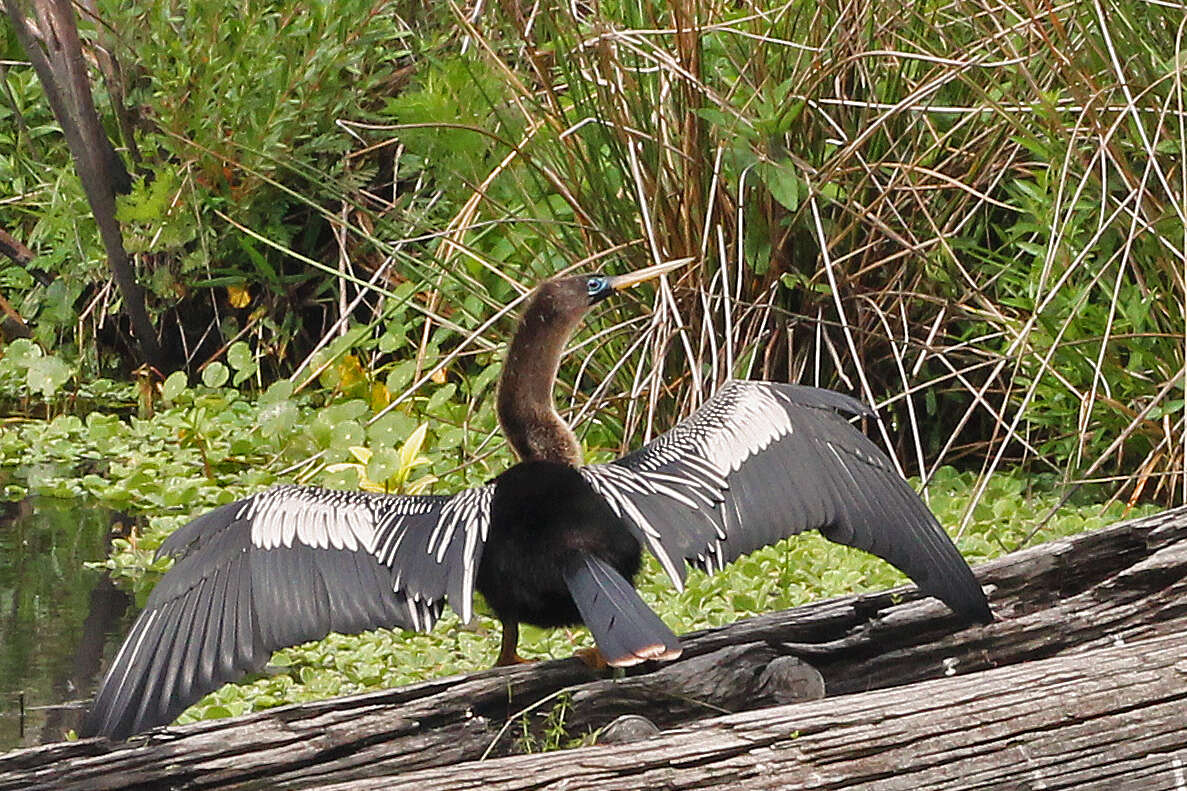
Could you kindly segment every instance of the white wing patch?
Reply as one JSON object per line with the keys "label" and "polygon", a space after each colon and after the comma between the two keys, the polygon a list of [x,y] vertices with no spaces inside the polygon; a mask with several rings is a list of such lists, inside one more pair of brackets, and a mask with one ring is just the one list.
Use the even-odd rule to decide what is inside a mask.
{"label": "white wing patch", "polygon": [[672,558],[663,544],[664,533],[646,517],[642,502],[648,498],[657,497],[691,510],[687,518],[706,518],[713,527],[712,537],[694,559],[711,572],[724,566],[729,525],[738,522],[737,505],[728,499],[729,477],[756,455],[795,432],[790,408],[794,403],[790,394],[776,385],[762,382],[730,381],[689,418],[636,453],[617,463],[582,468],[582,474],[595,491],[606,499],[616,515],[634,524],[677,588],[682,588],[682,558]]}
{"label": "white wing patch", "polygon": [[[763,451],[772,443],[793,433],[794,428],[780,393],[760,382],[731,381],[725,384],[718,393],[686,420],[648,446],[646,454],[639,457],[634,468],[643,473],[654,473],[664,467],[675,465],[678,469],[667,476],[669,480],[698,488],[722,491],[728,488],[727,475],[736,471],[752,456]],[[650,474],[649,478],[658,479],[658,475]]]}
{"label": "white wing patch", "polygon": [[670,463],[693,467],[707,467],[716,473],[716,484],[723,489],[729,487],[725,477],[736,471],[752,456],[764,450],[773,442],[791,434],[794,430],[786,408],[778,396],[778,392],[755,382],[731,381],[691,416],[658,442],[642,466],[653,470]]}
{"label": "white wing patch", "polygon": [[237,518],[251,520],[251,542],[260,549],[289,548],[296,542],[312,548],[372,552],[374,548],[376,522],[375,499],[362,494],[297,486],[277,486],[247,500]]}
{"label": "white wing patch", "polygon": [[631,522],[643,533],[651,552],[658,559],[678,590],[683,590],[683,575],[663,545],[661,534],[639,510],[630,498],[629,494],[656,494],[656,488],[647,478],[628,469],[611,465],[600,465],[596,467],[582,467],[579,472],[595,492],[603,497],[617,516]]}
{"label": "white wing patch", "polygon": [[765,449],[773,442],[791,434],[793,427],[785,407],[765,388],[739,388],[739,396],[733,404],[732,414],[722,417],[718,432],[708,432],[701,444],[704,457],[715,464],[722,475],[737,471],[746,460]]}
{"label": "white wing patch", "polygon": [[429,539],[427,550],[435,559],[437,563],[442,563],[458,527],[463,529],[464,543],[462,551],[463,569],[461,602],[452,603],[464,623],[469,623],[473,616],[473,592],[477,569],[478,548],[485,543],[490,528],[492,485],[480,488],[468,490],[450,499],[443,508],[436,527]]}
{"label": "white wing patch", "polygon": [[[452,497],[417,497],[387,496],[283,484],[246,500],[234,518],[251,521],[251,542],[255,547],[266,550],[300,545],[314,549],[331,549],[369,553],[393,572],[392,590],[404,595],[409,617],[415,629],[429,629],[440,615],[443,600],[426,598],[421,592],[407,589],[411,581],[405,577],[404,559],[395,563],[402,545],[412,540],[405,553],[413,546],[424,549],[426,564],[414,564],[416,569],[439,567],[441,575],[461,574],[461,602],[451,602],[465,623],[473,618],[472,601],[478,561],[490,529],[492,486],[463,491]],[[460,557],[462,568],[447,568],[450,555]]]}
{"label": "white wing patch", "polygon": [[448,501],[443,508],[428,542],[427,550],[429,554],[434,555],[436,562],[441,563],[458,527],[462,527],[466,537],[466,546],[472,549],[475,545],[476,536],[485,540],[489,528],[491,487],[463,491]]}

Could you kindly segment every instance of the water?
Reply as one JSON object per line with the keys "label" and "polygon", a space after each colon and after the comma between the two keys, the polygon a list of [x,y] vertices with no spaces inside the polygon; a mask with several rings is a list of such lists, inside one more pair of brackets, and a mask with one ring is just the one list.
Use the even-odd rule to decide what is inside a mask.
{"label": "water", "polygon": [[124,533],[129,519],[82,499],[31,498],[17,503],[0,503],[0,751],[62,740],[69,729],[77,729],[86,703],[96,688],[102,658],[127,629],[128,596],[115,588],[105,574],[85,568],[85,563],[105,559],[113,536]]}

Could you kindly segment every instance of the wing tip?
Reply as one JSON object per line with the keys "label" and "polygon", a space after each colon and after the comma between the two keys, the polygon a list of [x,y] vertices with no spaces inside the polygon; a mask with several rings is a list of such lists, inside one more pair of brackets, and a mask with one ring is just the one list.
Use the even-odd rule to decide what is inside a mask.
{"label": "wing tip", "polygon": [[992,610],[987,596],[961,556],[957,573],[941,579],[941,584],[917,584],[921,593],[938,599],[956,615],[970,624],[985,625],[995,622],[997,619]]}

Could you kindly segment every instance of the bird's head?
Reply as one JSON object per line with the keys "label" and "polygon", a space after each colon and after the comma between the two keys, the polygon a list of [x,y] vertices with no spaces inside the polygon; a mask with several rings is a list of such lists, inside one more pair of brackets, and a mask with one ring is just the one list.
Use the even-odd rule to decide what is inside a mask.
{"label": "bird's head", "polygon": [[560,314],[581,315],[590,307],[618,292],[676,269],[688,262],[688,258],[676,261],[661,263],[633,272],[620,275],[593,274],[562,277],[547,281],[540,286],[538,296],[547,302],[552,311]]}
{"label": "bird's head", "polygon": [[509,441],[520,459],[544,459],[574,465],[580,464],[582,456],[576,437],[555,411],[552,389],[564,347],[590,307],[615,293],[678,268],[690,259],[654,265],[622,276],[600,274],[560,277],[543,282],[528,299],[507,353],[498,391],[498,417]]}

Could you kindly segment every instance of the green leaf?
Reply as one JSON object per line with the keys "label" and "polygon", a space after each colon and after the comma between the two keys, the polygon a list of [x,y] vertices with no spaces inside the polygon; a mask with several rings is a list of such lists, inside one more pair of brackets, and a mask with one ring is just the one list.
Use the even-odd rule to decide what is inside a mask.
{"label": "green leaf", "polygon": [[400,469],[401,458],[399,452],[390,447],[382,447],[373,451],[371,457],[366,463],[366,476],[372,481],[382,483],[397,475]]}
{"label": "green leaf", "polygon": [[227,352],[227,361],[234,370],[239,371],[244,369],[248,366],[254,364],[254,359],[249,345],[243,341],[237,341],[231,345]]}
{"label": "green leaf", "polygon": [[287,379],[274,382],[265,392],[260,398],[260,405],[269,405],[284,402],[291,398],[294,390],[294,385],[292,381]]}
{"label": "green leaf", "polygon": [[420,451],[425,439],[427,431],[427,423],[421,423],[402,445],[399,452],[399,469],[405,478],[408,471],[420,462]]}
{"label": "green leaf", "polygon": [[372,446],[394,448],[410,435],[416,427],[417,423],[415,419],[399,411],[392,411],[371,425],[367,429],[368,438]]}
{"label": "green leaf", "polygon": [[215,388],[221,387],[227,382],[229,375],[229,371],[223,363],[216,361],[207,366],[202,373],[202,379],[203,383],[206,387]]}
{"label": "green leaf", "polygon": [[37,358],[31,361],[27,369],[26,382],[30,390],[35,393],[39,393],[47,398],[52,397],[69,378],[71,372],[69,366],[58,358],[51,355]]}
{"label": "green leaf", "polygon": [[266,437],[273,438],[290,432],[296,425],[300,412],[295,404],[287,400],[279,400],[267,404],[261,407],[258,417],[258,423],[261,433]]}
{"label": "green leaf", "polygon": [[362,426],[353,420],[349,420],[338,423],[333,427],[330,446],[339,450],[347,450],[352,446],[362,445],[365,440],[365,432]]}
{"label": "green leaf", "polygon": [[188,379],[185,371],[176,371],[168,376],[162,387],[161,393],[163,398],[168,401],[174,401],[184,392],[188,385]]}
{"label": "green leaf", "polygon": [[788,160],[776,163],[763,162],[756,170],[773,197],[788,210],[794,212],[798,210],[802,182],[793,166]]}
{"label": "green leaf", "polygon": [[430,398],[426,406],[426,411],[431,413],[434,412],[451,399],[456,391],[456,386],[452,383],[447,383],[436,390]]}
{"label": "green leaf", "polygon": [[9,363],[21,367],[27,367],[32,360],[43,356],[43,351],[35,342],[22,338],[15,340],[5,348],[3,359]]}
{"label": "green leaf", "polygon": [[236,372],[232,380],[233,386],[237,387],[257,373],[258,367],[255,361],[253,359]]}
{"label": "green leaf", "polygon": [[411,382],[416,369],[416,361],[411,359],[397,365],[389,372],[385,384],[390,392],[394,395],[401,393],[407,385]]}

